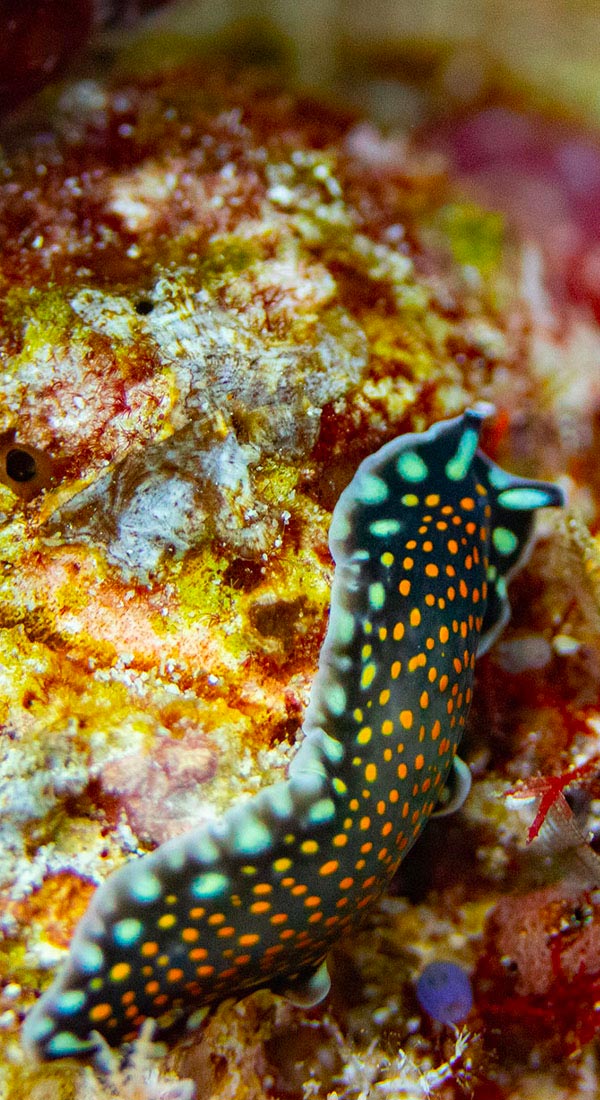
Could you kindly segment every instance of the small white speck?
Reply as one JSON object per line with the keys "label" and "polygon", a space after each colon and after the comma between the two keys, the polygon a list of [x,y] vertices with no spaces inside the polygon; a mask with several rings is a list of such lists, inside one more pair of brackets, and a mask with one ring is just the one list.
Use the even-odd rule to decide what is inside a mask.
{"label": "small white speck", "polygon": [[561,656],[566,656],[571,655],[579,651],[580,647],[580,642],[571,636],[564,634],[557,634],[552,641],[552,646],[555,652]]}
{"label": "small white speck", "polygon": [[212,686],[216,685],[219,681],[219,677],[213,674],[209,674],[207,678],[207,682]]}
{"label": "small white speck", "polygon": [[75,395],[73,398],[73,404],[77,409],[82,410],[86,407],[86,402],[83,397],[79,395]]}
{"label": "small white speck", "polygon": [[0,1029],[7,1029],[13,1026],[16,1020],[16,1016],[14,1010],[8,1010],[0,1015]]}
{"label": "small white speck", "polygon": [[135,259],[139,258],[141,254],[141,250],[137,244],[132,244],[126,251],[127,256],[130,258]]}
{"label": "small white speck", "polygon": [[32,248],[38,250],[42,248],[44,243],[44,239],[43,235],[38,234],[32,241]]}
{"label": "small white speck", "polygon": [[18,997],[22,992],[22,988],[19,983],[11,982],[6,985],[3,991],[4,998],[14,999]]}

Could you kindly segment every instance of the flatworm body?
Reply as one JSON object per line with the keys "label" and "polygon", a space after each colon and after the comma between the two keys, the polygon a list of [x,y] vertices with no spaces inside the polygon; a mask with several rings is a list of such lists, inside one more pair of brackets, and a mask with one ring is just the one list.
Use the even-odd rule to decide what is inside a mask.
{"label": "flatworm body", "polygon": [[490,409],[482,406],[421,433],[399,437],[363,462],[334,509],[329,541],[336,565],[329,624],[305,722],[306,735],[285,779],[227,812],[221,821],[180,836],[114,873],[97,892],[74,937],[66,966],[30,1013],[23,1028],[27,1045],[43,1058],[90,1054],[98,1047],[97,1031],[112,1045],[134,1039],[146,1018],[154,1018],[159,1036],[184,1020],[195,1027],[210,1004],[267,985],[309,1005],[321,999],[330,987],[323,959],[342,931],[358,923],[386,886],[433,811],[448,778],[470,707],[475,657],[490,644],[507,617],[506,579],[521,560],[531,533],[534,509],[563,504],[561,490],[549,484],[513,478],[477,450],[481,422]]}

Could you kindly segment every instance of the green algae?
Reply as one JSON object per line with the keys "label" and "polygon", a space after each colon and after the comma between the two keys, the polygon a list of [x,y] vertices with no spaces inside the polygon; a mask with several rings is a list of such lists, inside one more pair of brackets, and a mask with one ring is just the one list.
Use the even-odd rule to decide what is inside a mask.
{"label": "green algae", "polygon": [[459,264],[477,268],[482,275],[489,276],[496,272],[502,262],[505,242],[505,224],[502,215],[496,212],[485,210],[472,203],[451,203],[441,209],[439,216],[442,229],[448,241],[454,260]]}

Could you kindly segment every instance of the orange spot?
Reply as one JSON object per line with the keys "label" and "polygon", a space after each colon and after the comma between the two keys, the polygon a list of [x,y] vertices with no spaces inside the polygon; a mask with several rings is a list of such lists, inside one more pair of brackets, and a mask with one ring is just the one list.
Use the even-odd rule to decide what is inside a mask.
{"label": "orange spot", "polygon": [[128,990],[121,998],[122,1004],[127,1005],[132,1004],[135,1000],[135,992]]}
{"label": "orange spot", "polygon": [[419,625],[421,621],[421,614],[419,608],[413,608],[410,613],[409,619],[412,626],[415,627]]}
{"label": "orange spot", "polygon": [[403,559],[402,566],[407,570],[411,569],[414,565],[414,558],[408,556]]}
{"label": "orange spot", "polygon": [[144,956],[152,956],[156,955],[159,949],[157,942],[145,942],[141,948],[141,954]]}
{"label": "orange spot", "polygon": [[208,924],[213,925],[218,925],[224,923],[225,919],[224,914],[220,913],[214,913],[209,916],[208,920]]}
{"label": "orange spot", "polygon": [[271,907],[270,903],[266,901],[261,901],[253,903],[250,907],[250,912],[260,914],[268,911]]}
{"label": "orange spot", "polygon": [[368,783],[374,782],[377,778],[377,768],[375,764],[371,763],[366,766],[365,771],[365,778]]}
{"label": "orange spot", "polygon": [[349,889],[354,883],[354,879],[351,877],[345,877],[339,882],[340,889]]}
{"label": "orange spot", "polygon": [[307,886],[303,884],[298,885],[293,887],[291,891],[292,895],[299,896],[307,892]]}
{"label": "orange spot", "polygon": [[237,966],[248,964],[251,960],[251,955],[247,954],[242,954],[244,955],[239,955],[234,958],[234,962]]}
{"label": "orange spot", "polygon": [[411,710],[406,709],[401,711],[399,717],[401,725],[404,729],[409,730],[413,723],[413,714]]}
{"label": "orange spot", "polygon": [[437,577],[439,574],[439,568],[435,563],[431,562],[426,565],[425,570],[425,574],[429,577]]}
{"label": "orange spot", "polygon": [[153,999],[153,1004],[159,1007],[165,1004],[170,1000],[167,994],[162,993]]}
{"label": "orange spot", "polygon": [[286,940],[290,938],[295,936],[295,933],[293,929],[286,929],[280,933],[280,940]]}
{"label": "orange spot", "polygon": [[261,895],[270,894],[273,888],[270,884],[266,883],[259,883],[253,887],[253,892],[257,895]]}
{"label": "orange spot", "polygon": [[[398,588],[401,595],[406,597],[410,593],[411,587],[411,582],[407,579],[402,579],[399,584]],[[395,630],[394,635],[395,637]]]}
{"label": "orange spot", "polygon": [[392,679],[397,679],[401,671],[401,662],[396,661],[392,663],[390,671]]}
{"label": "orange spot", "polygon": [[471,497],[463,497],[460,501],[460,506],[463,510],[468,511],[472,511],[475,506],[475,500]]}
{"label": "orange spot", "polygon": [[367,842],[362,845],[361,844],[360,851],[361,853],[366,854],[372,850],[373,846],[372,842]]}
{"label": "orange spot", "polygon": [[184,942],[195,942],[199,936],[199,931],[195,928],[189,927],[182,930],[181,937]]}
{"label": "orange spot", "polygon": [[160,917],[157,923],[158,927],[162,929],[167,929],[173,926],[176,922],[176,918],[174,914],[167,913]]}
{"label": "orange spot", "polygon": [[336,860],[331,860],[322,865],[319,872],[321,876],[325,876],[333,873],[337,870],[339,866],[339,862]]}
{"label": "orange spot", "polygon": [[160,986],[158,982],[154,980],[147,983],[145,987],[145,991],[150,995],[159,992]]}
{"label": "orange spot", "polygon": [[128,963],[122,962],[113,966],[110,972],[110,978],[114,981],[121,981],[127,978],[131,972],[131,967]]}
{"label": "orange spot", "polygon": [[344,847],[348,841],[348,837],[346,833],[341,833],[334,836],[332,842],[335,847]]}
{"label": "orange spot", "polygon": [[407,774],[407,767],[404,763],[398,764],[397,773],[399,778],[404,779]]}
{"label": "orange spot", "polygon": [[363,832],[370,828],[371,822],[370,818],[367,816],[363,816],[359,822],[359,827]]}
{"label": "orange spot", "polygon": [[415,759],[414,765],[417,771],[423,768],[425,762],[423,754],[418,754]]}
{"label": "orange spot", "polygon": [[198,919],[202,918],[205,914],[206,910],[202,907],[196,907],[189,910],[189,915],[191,919]]}
{"label": "orange spot", "polygon": [[382,724],[381,731],[383,735],[390,735],[393,731],[394,726],[392,720],[386,719]]}
{"label": "orange spot", "polygon": [[183,978],[184,974],[183,970],[179,968],[171,968],[166,972],[166,976],[167,980],[173,982],[181,980]]}
{"label": "orange spot", "polygon": [[94,1022],[99,1022],[108,1019],[111,1015],[113,1010],[111,1005],[108,1003],[101,1003],[94,1006],[89,1013],[89,1019]]}
{"label": "orange spot", "polygon": [[207,958],[208,953],[206,949],[201,947],[192,949],[189,953],[190,960],[194,961],[198,961]]}
{"label": "orange spot", "polygon": [[313,908],[317,906],[321,903],[321,898],[318,896],[312,895],[305,899],[304,903],[306,907]]}
{"label": "orange spot", "polygon": [[390,822],[386,822],[381,830],[381,835],[385,837],[391,833],[394,825]]}
{"label": "orange spot", "polygon": [[196,968],[196,972],[199,977],[209,977],[214,974],[215,968],[211,965],[204,965]]}
{"label": "orange spot", "polygon": [[243,935],[239,937],[238,941],[241,946],[250,946],[255,944],[260,941],[260,936],[255,933],[249,933]]}
{"label": "orange spot", "polygon": [[288,919],[288,915],[285,913],[278,913],[273,915],[270,919],[271,924],[276,925],[285,923]]}
{"label": "orange spot", "polygon": [[139,1010],[135,1004],[131,1004],[125,1011],[124,1015],[128,1018],[135,1018],[138,1014]]}

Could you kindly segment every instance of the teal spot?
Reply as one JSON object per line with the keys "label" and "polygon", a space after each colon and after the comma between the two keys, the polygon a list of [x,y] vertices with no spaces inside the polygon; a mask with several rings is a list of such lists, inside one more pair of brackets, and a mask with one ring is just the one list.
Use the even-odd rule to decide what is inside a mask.
{"label": "teal spot", "polygon": [[514,487],[506,489],[499,493],[497,500],[501,507],[512,510],[526,511],[550,505],[553,499],[549,492],[545,489],[533,487]]}
{"label": "teal spot", "polygon": [[219,896],[226,891],[230,884],[227,876],[219,873],[206,873],[195,878],[191,884],[190,891],[195,898],[211,898]]}
{"label": "teal spot", "polygon": [[81,990],[69,990],[62,994],[56,1003],[56,1011],[62,1015],[66,1015],[74,1013],[81,1009],[85,1003],[86,999],[85,993]]}
{"label": "teal spot", "polygon": [[309,822],[316,825],[328,822],[334,819],[336,812],[336,808],[332,799],[327,798],[317,801],[309,810],[307,816]]}
{"label": "teal spot", "polygon": [[124,948],[132,945],[138,941],[142,934],[143,930],[143,925],[140,920],[133,918],[126,918],[117,922],[113,929],[113,937],[115,942]]}
{"label": "teal spot", "polygon": [[161,882],[151,871],[139,871],[134,869],[129,887],[129,891],[130,895],[140,902],[145,903],[153,902],[159,898],[163,891]]}
{"label": "teal spot", "polygon": [[399,533],[402,526],[399,520],[393,519],[380,519],[372,522],[369,527],[370,533],[376,537],[386,537],[393,536]]}
{"label": "teal spot", "polygon": [[448,478],[453,481],[459,481],[464,479],[469,472],[473,458],[477,449],[478,441],[478,432],[468,427],[463,433],[458,444],[456,452],[448,461],[445,467],[445,471]]}
{"label": "teal spot", "polygon": [[265,791],[264,797],[268,807],[275,816],[284,819],[290,817],[293,811],[293,805],[288,783],[283,781],[273,785]]}
{"label": "teal spot", "polygon": [[185,865],[186,859],[186,849],[182,846],[170,846],[165,852],[161,853],[164,859],[164,864],[170,871],[178,872],[182,870]]}
{"label": "teal spot", "polygon": [[249,814],[243,818],[241,825],[234,837],[234,848],[237,853],[247,855],[257,855],[267,850],[272,846],[273,840],[270,829],[262,822]]}
{"label": "teal spot", "polygon": [[346,692],[340,684],[334,683],[329,683],[327,690],[326,705],[332,714],[339,717],[345,713],[347,705],[347,697]]}
{"label": "teal spot", "polygon": [[351,613],[344,609],[339,609],[333,621],[333,634],[336,640],[342,644],[349,644],[352,640],[354,636],[356,627],[356,622],[354,617]]}
{"label": "teal spot", "polygon": [[349,517],[345,511],[338,505],[334,510],[330,526],[329,534],[330,540],[337,541],[343,541],[348,537],[352,529],[351,523]]}
{"label": "teal spot", "polygon": [[408,450],[400,453],[396,461],[396,467],[399,475],[405,480],[411,482],[419,482],[424,480],[428,475],[428,467],[419,454],[413,451]]}
{"label": "teal spot", "polygon": [[504,578],[500,576],[497,580],[495,585],[497,594],[500,598],[500,599],[505,600],[507,597],[507,587],[506,582]]}
{"label": "teal spot", "polygon": [[99,946],[89,941],[82,941],[77,945],[76,952],[76,961],[82,971],[87,974],[94,974],[99,972],[104,966],[104,954]]}
{"label": "teal spot", "polygon": [[355,550],[352,554],[351,561],[356,562],[362,562],[370,560],[370,554],[368,550],[364,548]]}
{"label": "teal spot", "polygon": [[389,495],[389,487],[381,478],[374,474],[365,473],[358,475],[356,479],[355,494],[356,500],[366,504],[377,504],[385,502]]}
{"label": "teal spot", "polygon": [[215,862],[220,856],[219,850],[214,842],[203,832],[190,847],[190,854],[199,861],[207,864]]}
{"label": "teal spot", "polygon": [[194,1030],[199,1027],[206,1017],[212,1007],[207,1005],[202,1007],[194,1012],[187,1018],[185,1026],[187,1030]]}
{"label": "teal spot", "polygon": [[27,1018],[24,1026],[27,1039],[32,1042],[37,1042],[46,1038],[54,1029],[55,1025],[53,1020],[46,1015],[42,1015],[37,1018],[30,1014]]}
{"label": "teal spot", "polygon": [[379,610],[384,607],[386,600],[385,590],[383,584],[380,582],[375,582],[369,585],[368,593],[369,603],[374,610]]}
{"label": "teal spot", "polygon": [[321,740],[321,745],[323,752],[329,761],[333,763],[340,763],[343,759],[345,754],[344,745],[337,739],[323,732]]}
{"label": "teal spot", "polygon": [[514,480],[513,476],[494,464],[490,464],[487,475],[489,483],[494,489],[499,490],[507,488]]}
{"label": "teal spot", "polygon": [[516,535],[509,529],[502,526],[496,526],[492,532],[492,541],[495,548],[499,554],[507,556],[513,553],[518,545],[518,540]]}
{"label": "teal spot", "polygon": [[51,1038],[47,1045],[46,1049],[48,1053],[56,1057],[64,1057],[94,1050],[94,1043],[88,1040],[84,1041],[77,1038],[73,1033],[67,1032],[59,1032]]}

